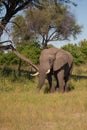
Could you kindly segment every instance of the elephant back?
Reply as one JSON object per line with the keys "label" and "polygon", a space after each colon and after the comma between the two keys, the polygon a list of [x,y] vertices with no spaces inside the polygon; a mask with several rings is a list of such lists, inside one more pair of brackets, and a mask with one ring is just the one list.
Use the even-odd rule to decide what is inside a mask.
{"label": "elephant back", "polygon": [[59,51],[57,50],[61,50],[59,48],[53,47],[51,48],[50,48],[42,50],[41,55],[45,55],[46,56],[50,54],[51,55],[52,54],[53,55],[57,53]]}

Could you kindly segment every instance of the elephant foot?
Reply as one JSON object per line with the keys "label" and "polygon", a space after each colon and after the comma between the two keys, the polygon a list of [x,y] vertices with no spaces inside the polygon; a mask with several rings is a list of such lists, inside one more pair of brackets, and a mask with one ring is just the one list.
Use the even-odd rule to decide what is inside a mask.
{"label": "elephant foot", "polygon": [[55,92],[55,88],[54,87],[50,89],[50,93],[54,93]]}
{"label": "elephant foot", "polygon": [[65,87],[65,92],[71,91],[70,90],[70,88],[69,87]]}
{"label": "elephant foot", "polygon": [[56,88],[56,92],[59,92],[59,88]]}
{"label": "elephant foot", "polygon": [[55,91],[54,90],[50,90],[50,93],[54,93]]}
{"label": "elephant foot", "polygon": [[65,92],[64,89],[56,88],[56,92],[60,93],[64,93]]}
{"label": "elephant foot", "polygon": [[36,91],[38,94],[40,92],[40,88],[37,88]]}

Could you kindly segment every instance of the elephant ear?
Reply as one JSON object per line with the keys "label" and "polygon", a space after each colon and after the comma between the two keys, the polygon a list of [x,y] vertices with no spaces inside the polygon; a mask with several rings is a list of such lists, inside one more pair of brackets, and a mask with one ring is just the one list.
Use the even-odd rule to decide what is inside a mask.
{"label": "elephant ear", "polygon": [[67,56],[65,54],[61,53],[57,53],[56,56],[53,67],[54,71],[61,69],[61,67],[63,67],[67,62]]}

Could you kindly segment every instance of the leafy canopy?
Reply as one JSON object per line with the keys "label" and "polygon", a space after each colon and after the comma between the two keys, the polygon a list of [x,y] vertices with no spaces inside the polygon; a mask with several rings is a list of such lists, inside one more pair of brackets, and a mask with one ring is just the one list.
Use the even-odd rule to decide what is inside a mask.
{"label": "leafy canopy", "polygon": [[[48,6],[48,7],[41,10],[35,9],[37,8],[33,8],[27,9],[25,12],[25,16],[21,18],[23,22],[25,21],[25,23],[19,23],[21,27],[22,33],[22,37],[20,37],[26,40],[29,40],[30,37],[35,37],[40,41],[43,46],[43,47],[47,46],[47,43],[51,41],[64,40],[68,39],[72,37],[76,38],[77,34],[79,34],[81,31],[81,26],[79,26],[76,22],[74,15],[70,12],[67,6],[63,6],[63,5],[59,3],[55,6]],[[16,34],[18,35],[20,32],[20,30],[13,28],[13,37],[15,33]],[[15,22],[21,21],[20,17],[21,16],[19,16],[14,19]],[[18,20],[19,18],[20,20]],[[24,18],[24,21],[23,20]]]}
{"label": "leafy canopy", "polygon": [[73,55],[74,59],[74,63],[77,65],[79,65],[83,63],[87,63],[87,40],[84,40],[80,42],[81,43],[77,45],[75,44],[76,45],[70,44],[63,46],[63,50],[64,49],[68,51]]}
{"label": "leafy canopy", "polygon": [[0,0],[0,14],[1,12],[0,19],[0,38],[3,33],[3,29],[4,30],[7,32],[6,26],[13,17],[14,16],[20,11],[23,10],[28,7],[33,7],[31,6],[36,7],[40,9],[44,9],[43,8],[48,6],[43,4],[47,2],[48,3],[57,4],[58,1],[59,3],[59,1],[63,3],[65,2],[65,3],[69,2],[67,3],[72,3],[72,4],[74,3],[69,0],[61,0],[63,1],[59,0],[60,1],[52,0],[48,1],[50,0],[43,0],[45,1],[39,0]]}

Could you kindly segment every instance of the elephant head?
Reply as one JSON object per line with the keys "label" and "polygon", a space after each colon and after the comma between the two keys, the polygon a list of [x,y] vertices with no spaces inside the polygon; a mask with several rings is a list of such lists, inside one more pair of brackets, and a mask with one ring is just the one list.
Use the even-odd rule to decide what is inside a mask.
{"label": "elephant head", "polygon": [[53,72],[59,70],[63,65],[67,63],[67,62],[69,58],[68,53],[67,51],[65,55],[65,51],[64,50],[53,47],[54,48],[45,49],[41,52],[40,59],[39,58],[40,63],[39,67],[39,71],[32,76],[34,76],[39,75],[39,79],[38,88],[37,86],[38,92],[40,90],[43,85],[45,80],[46,74],[51,73],[53,69]]}

